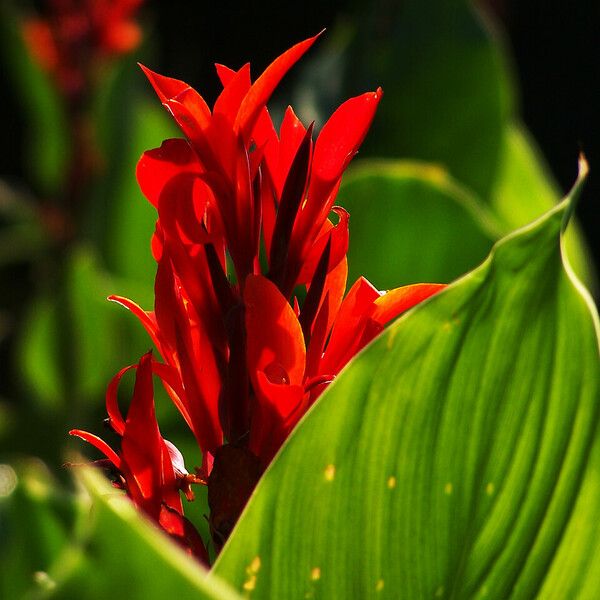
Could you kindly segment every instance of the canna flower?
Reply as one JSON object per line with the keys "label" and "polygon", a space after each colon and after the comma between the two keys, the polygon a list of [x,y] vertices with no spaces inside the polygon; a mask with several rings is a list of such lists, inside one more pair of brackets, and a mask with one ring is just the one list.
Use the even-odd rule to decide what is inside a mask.
{"label": "canna flower", "polygon": [[[78,429],[70,430],[70,434],[89,442],[107,458],[99,463],[116,473],[115,486],[124,489],[137,507],[158,524],[181,545],[204,562],[209,563],[206,550],[196,530],[184,516],[180,490],[184,490],[189,499],[193,499],[191,484],[198,481],[198,477],[187,473],[181,453],[175,446],[161,436],[155,414],[153,386],[153,368],[151,352],[141,358],[139,364],[124,368],[114,377],[107,389],[106,404],[109,417],[108,424],[120,438],[120,453],[116,452],[98,436]],[[126,418],[122,416],[117,401],[117,392],[120,380],[130,369],[136,369],[136,380],[132,399]]]}
{"label": "canna flower", "polygon": [[[161,101],[185,135],[185,139],[171,139],[142,155],[137,170],[138,183],[158,216],[151,249],[157,262],[154,309],[145,310],[127,298],[111,295],[110,299],[129,309],[142,323],[164,361],[151,364],[194,436],[203,454],[202,474],[208,484],[209,522],[216,550],[225,542],[259,477],[295,425],[342,368],[395,317],[440,290],[441,284],[416,284],[381,293],[362,277],[346,293],[349,213],[334,205],[343,174],[365,137],[382,96],[381,88],[349,99],[336,110],[313,141],[313,125],[306,127],[289,107],[277,131],[265,105],[285,74],[316,40],[317,35],[286,50],[252,83],[248,63],[238,70],[216,65],[223,89],[211,110],[199,93],[184,82],[143,69]],[[156,506],[165,504],[159,493],[150,512],[128,487],[132,499],[156,520]],[[156,447],[167,447],[155,428]],[[115,403],[106,403],[112,423]],[[181,515],[173,500],[166,505]]]}

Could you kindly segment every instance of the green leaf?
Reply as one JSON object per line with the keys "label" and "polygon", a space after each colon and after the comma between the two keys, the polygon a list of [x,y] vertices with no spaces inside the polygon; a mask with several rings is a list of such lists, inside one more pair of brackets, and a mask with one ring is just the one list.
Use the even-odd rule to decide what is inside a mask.
{"label": "green leaf", "polygon": [[130,314],[105,299],[112,293],[130,295],[146,306],[151,300],[153,291],[149,287],[111,277],[100,265],[95,252],[90,247],[82,246],[73,249],[65,261],[63,278],[55,295],[47,295],[34,302],[26,320],[20,345],[19,359],[25,382],[41,405],[54,410],[67,410],[73,420],[77,409],[91,402],[99,407],[108,381],[123,364],[134,361],[152,345],[146,334]]}
{"label": "green leaf", "polygon": [[256,598],[462,598],[595,598],[600,585],[600,431],[600,369],[597,313],[587,293],[562,261],[559,240],[562,222],[569,205],[566,201],[532,224],[500,241],[483,265],[399,319],[344,370],[300,424],[263,477],[213,571]]}
{"label": "green leaf", "polygon": [[70,157],[69,138],[64,105],[52,81],[32,57],[24,41],[22,33],[23,20],[13,2],[3,2],[0,7],[0,41],[3,57],[26,112],[27,132],[27,143],[25,155],[33,180],[43,193],[53,195],[60,190]]}
{"label": "green leaf", "polygon": [[[490,208],[496,215],[504,233],[527,224],[555,206],[561,196],[557,185],[545,164],[542,156],[525,128],[516,122],[505,127],[496,181],[492,190],[490,201]],[[573,223],[567,232],[565,238],[565,244],[568,256],[575,272],[592,290],[597,289],[598,284],[589,253],[580,229],[577,223]]]}
{"label": "green leaf", "polygon": [[447,283],[479,264],[486,256],[499,234],[493,220],[464,189],[460,188],[441,167],[404,161],[388,162],[365,161],[351,170],[345,178],[337,199],[350,213],[349,282],[353,282],[362,274],[380,289],[389,289],[400,285],[426,281]]}
{"label": "green leaf", "polygon": [[223,582],[213,579],[209,584],[206,579],[207,572],[164,534],[153,525],[146,521],[123,494],[110,487],[101,475],[91,469],[84,469],[79,477],[93,500],[86,525],[74,543],[58,556],[48,572],[49,579],[52,583],[43,597],[88,600],[103,600],[107,598],[129,600],[162,600],[166,598],[195,599],[235,600],[239,597]]}
{"label": "green leaf", "polygon": [[16,465],[0,464],[0,597],[5,598],[22,598],[27,591],[36,588],[36,581],[43,585],[47,581],[45,574],[51,564],[68,543],[70,530],[74,528],[78,517],[78,512],[81,507],[76,498],[60,490],[43,463],[35,459],[29,459]]}
{"label": "green leaf", "polygon": [[357,15],[357,31],[347,56],[346,76],[353,87],[346,92],[351,93],[381,85],[384,89],[384,97],[362,151],[371,155],[401,157],[441,163],[457,180],[487,200],[495,177],[504,126],[511,111],[512,91],[501,47],[493,35],[487,20],[467,2],[451,3],[441,0],[425,3],[418,0],[411,0],[400,3],[365,3]]}
{"label": "green leaf", "polygon": [[15,486],[0,498],[0,523],[5,531],[0,546],[0,573],[10,575],[0,578],[2,597],[29,600],[45,598],[77,598],[83,600],[125,599],[162,600],[166,598],[232,600],[240,597],[221,581],[206,582],[207,572],[137,511],[123,493],[113,489],[100,474],[91,468],[78,468],[79,479],[89,494],[69,495],[59,489],[39,463],[32,461],[28,468],[12,470]]}

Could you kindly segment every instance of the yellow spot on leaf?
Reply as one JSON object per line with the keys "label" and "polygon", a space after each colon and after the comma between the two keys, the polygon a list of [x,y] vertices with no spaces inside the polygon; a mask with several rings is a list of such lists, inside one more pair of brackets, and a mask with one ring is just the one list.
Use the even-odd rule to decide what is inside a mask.
{"label": "yellow spot on leaf", "polygon": [[320,579],[321,575],[321,569],[318,567],[314,567],[311,571],[311,572],[310,576],[311,580],[316,581]]}
{"label": "yellow spot on leaf", "polygon": [[325,479],[328,481],[333,481],[335,476],[335,465],[331,464],[329,464],[326,468],[324,472]]}
{"label": "yellow spot on leaf", "polygon": [[383,579],[379,579],[376,583],[375,590],[378,592],[382,591],[384,587],[384,581]]}
{"label": "yellow spot on leaf", "polygon": [[392,476],[390,476],[387,481],[387,487],[390,489],[392,489],[396,487],[396,483],[397,483],[396,477]]}
{"label": "yellow spot on leaf", "polygon": [[261,564],[261,560],[259,556],[256,556],[252,561],[248,567],[247,566],[246,572],[250,575],[256,574],[260,570]]}
{"label": "yellow spot on leaf", "polygon": [[251,591],[255,589],[256,585],[256,575],[252,574],[249,578],[243,585],[243,589],[247,591]]}
{"label": "yellow spot on leaf", "polygon": [[486,487],[486,493],[491,496],[494,492],[495,491],[495,487],[493,483],[491,482],[489,482]]}
{"label": "yellow spot on leaf", "polygon": [[444,493],[448,495],[451,495],[453,492],[453,485],[451,482],[447,482],[444,487]]}
{"label": "yellow spot on leaf", "polygon": [[440,586],[436,589],[435,593],[435,597],[438,598],[444,597],[445,589],[443,586]]}
{"label": "yellow spot on leaf", "polygon": [[386,347],[388,350],[392,349],[397,332],[397,329],[391,329],[388,334],[388,336],[386,342]]}

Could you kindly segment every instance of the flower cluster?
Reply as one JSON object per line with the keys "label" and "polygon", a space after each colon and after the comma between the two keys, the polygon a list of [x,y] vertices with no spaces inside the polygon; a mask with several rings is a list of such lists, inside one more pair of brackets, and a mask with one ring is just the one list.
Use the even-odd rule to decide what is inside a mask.
{"label": "flower cluster", "polygon": [[[347,290],[348,213],[334,204],[343,173],[364,139],[382,95],[381,89],[349,99],[336,110],[313,142],[313,126],[305,127],[289,107],[277,132],[265,105],[284,75],[316,40],[317,35],[292,47],[278,58],[252,83],[248,63],[236,71],[217,64],[217,73],[224,87],[211,111],[202,97],[186,83],[143,69],[159,97],[186,137],[168,140],[143,155],[137,169],[138,184],[159,215],[151,246],[157,265],[154,310],[148,312],[124,297],[110,297],[136,314],[162,356],[162,363],[146,355],[137,366],[137,380],[127,419],[123,420],[116,403],[116,388],[124,369],[107,389],[107,408],[110,424],[122,441],[119,455],[90,433],[73,431],[100,449],[119,473],[119,483],[139,507],[201,557],[184,519],[179,490],[188,491],[191,483],[206,482],[209,488],[210,526],[217,550],[228,536],[258,478],[296,424],[345,364],[396,316],[441,289],[441,284],[416,284],[381,293],[362,277]],[[194,436],[205,460],[194,476],[187,473],[177,450],[161,436],[154,415],[152,373],[160,379]]]}
{"label": "flower cluster", "polygon": [[45,15],[39,18],[32,18],[25,22],[24,35],[31,52],[45,70],[51,74],[62,92],[68,97],[78,97],[86,87],[91,63],[102,58],[126,53],[136,48],[141,39],[141,30],[134,20],[135,14],[144,0],[47,0]]}

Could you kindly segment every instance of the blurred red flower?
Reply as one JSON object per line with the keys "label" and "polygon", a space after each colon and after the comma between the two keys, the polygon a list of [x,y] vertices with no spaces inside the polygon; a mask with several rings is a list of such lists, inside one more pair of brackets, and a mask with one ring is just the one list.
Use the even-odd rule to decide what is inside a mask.
{"label": "blurred red flower", "polygon": [[107,57],[127,53],[137,47],[141,39],[141,31],[134,18],[143,0],[46,0],[44,16],[28,19],[24,24],[24,36],[32,54],[42,67],[52,75],[61,91],[68,97],[79,96],[87,85],[88,71],[94,63]]}

